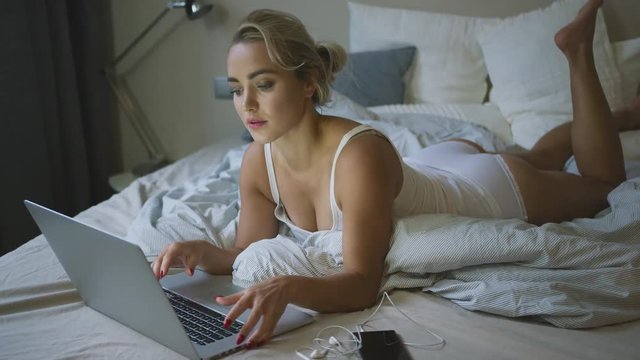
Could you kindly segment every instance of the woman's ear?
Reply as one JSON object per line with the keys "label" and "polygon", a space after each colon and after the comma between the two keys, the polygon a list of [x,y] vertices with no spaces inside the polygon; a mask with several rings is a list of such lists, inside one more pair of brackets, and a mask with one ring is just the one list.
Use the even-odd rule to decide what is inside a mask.
{"label": "woman's ear", "polygon": [[311,98],[315,93],[317,88],[318,70],[314,69],[309,71],[306,74],[305,86],[304,90],[305,96]]}

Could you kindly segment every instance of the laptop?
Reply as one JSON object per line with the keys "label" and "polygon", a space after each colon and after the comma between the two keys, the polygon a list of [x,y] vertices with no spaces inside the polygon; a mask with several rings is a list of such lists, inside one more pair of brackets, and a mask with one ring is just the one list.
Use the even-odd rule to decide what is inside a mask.
{"label": "laptop", "polygon": [[[229,328],[223,328],[222,323],[229,307],[218,305],[214,300],[214,296],[231,294],[243,289],[232,284],[230,276],[213,276],[199,270],[191,277],[182,272],[164,277],[161,281],[157,280],[141,249],[136,245],[35,203],[25,200],[26,206],[84,301],[91,308],[191,359],[203,359],[218,358],[244,348],[244,344],[236,345],[237,333],[247,319],[249,311],[245,311]],[[309,323],[314,319],[311,315],[289,304],[273,332],[277,335]]]}

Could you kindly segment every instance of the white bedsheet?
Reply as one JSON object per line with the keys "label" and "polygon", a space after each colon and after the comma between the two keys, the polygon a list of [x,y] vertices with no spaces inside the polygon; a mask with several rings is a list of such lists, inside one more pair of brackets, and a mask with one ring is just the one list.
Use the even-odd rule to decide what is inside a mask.
{"label": "white bedsheet", "polygon": [[480,125],[486,128],[498,136],[501,140],[507,144],[512,144],[513,140],[510,125],[495,104],[487,103],[481,105],[477,104],[462,104],[441,103],[437,104],[398,104],[369,107],[368,110],[383,117],[387,114],[425,114],[434,115],[462,120]]}
{"label": "white bedsheet", "polygon": [[[387,260],[387,278],[380,290],[419,287],[447,298],[466,308],[512,317],[537,316],[559,327],[578,328],[602,326],[640,318],[640,232],[640,177],[628,181],[612,192],[609,198],[610,209],[594,219],[579,219],[561,224],[549,224],[538,227],[519,220],[476,219],[450,215],[423,215],[398,220]],[[149,199],[130,228],[127,239],[141,246],[151,259],[167,244],[177,240],[207,239],[218,246],[229,247],[234,241],[238,218],[238,178],[242,148],[229,153],[212,172]],[[302,242],[296,242],[284,231],[277,239],[267,239],[253,244],[239,256],[234,264],[234,282],[245,287],[277,275],[326,276],[340,271],[342,267],[341,232],[318,231]],[[451,137],[472,139],[490,150],[503,147],[503,143],[486,129],[470,123],[430,115],[414,114],[386,114],[383,121],[367,122],[385,132],[403,155],[408,155],[426,145]]]}
{"label": "white bedsheet", "polygon": [[[0,266],[3,276],[0,288],[0,359],[148,359],[166,360],[183,358],[179,354],[94,311],[83,304],[43,238],[39,236],[17,250],[0,258]],[[637,338],[640,333],[640,321],[582,331],[563,329],[531,321],[517,320],[464,310],[450,301],[433,295],[410,291],[396,291],[391,293],[392,300],[409,316],[446,339],[447,345],[439,351],[430,351],[414,347],[409,347],[414,359],[493,359],[497,360],[578,359],[582,360],[623,359],[635,359],[637,354]],[[229,359],[299,359],[295,354],[295,349],[310,345],[318,332],[326,326],[339,325],[352,329],[370,315],[373,309],[344,314],[318,314],[314,323],[276,338],[261,348],[232,354]],[[431,343],[434,339],[409,322],[386,302],[370,324],[379,329],[395,329],[408,342]],[[98,215],[98,210],[88,215]]]}
{"label": "white bedsheet", "polygon": [[[611,210],[594,219],[580,219],[560,224],[547,224],[541,227],[531,225],[518,220],[496,220],[476,219],[450,215],[421,215],[398,220],[386,262],[387,277],[379,291],[403,288],[419,288],[451,300],[464,308],[511,317],[537,316],[559,327],[574,328],[596,327],[640,319],[640,177],[624,183],[610,194]],[[326,276],[340,272],[342,265],[341,232],[317,232],[301,243],[285,236],[253,244],[239,256],[234,264],[234,281],[245,287],[278,275]]]}
{"label": "white bedsheet", "polygon": [[[180,359],[180,355],[94,311],[83,304],[43,237],[39,236],[12,252],[0,257],[0,359],[87,358],[149,359]],[[637,358],[637,340],[640,333],[640,321],[636,321],[586,330],[569,330],[526,319],[516,319],[465,310],[451,301],[428,293],[403,290],[391,292],[391,297],[398,306],[413,319],[435,331],[447,340],[447,345],[439,351],[429,351],[414,347],[409,348],[415,359],[629,359]],[[215,146],[197,153],[158,172],[136,181],[127,189],[108,200],[81,213],[77,218],[124,237],[145,202],[150,198],[170,194],[184,182],[208,176],[224,154]],[[298,359],[294,350],[311,344],[318,331],[328,325],[341,325],[353,329],[356,324],[367,318],[373,309],[344,314],[318,314],[313,324],[283,335],[257,350],[245,351],[232,355],[229,359]],[[372,325],[380,329],[395,329],[408,341],[419,343],[433,342],[432,338],[410,323],[389,305],[385,303]],[[183,193],[183,199],[188,200],[187,194]]]}

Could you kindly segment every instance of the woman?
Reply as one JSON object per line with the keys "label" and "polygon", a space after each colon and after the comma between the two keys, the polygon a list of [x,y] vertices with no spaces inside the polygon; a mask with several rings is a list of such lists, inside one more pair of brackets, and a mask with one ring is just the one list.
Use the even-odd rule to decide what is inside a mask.
{"label": "woman", "polygon": [[[153,265],[154,272],[161,278],[172,265],[183,265],[190,276],[196,265],[213,274],[230,274],[235,257],[254,241],[276,237],[282,223],[289,225],[296,237],[303,238],[317,230],[341,230],[343,237],[343,271],[336,275],[320,278],[293,276],[275,277],[233,295],[215,298],[220,304],[233,306],[226,319],[230,323],[246,309],[253,309],[238,337],[238,344],[253,331],[246,347],[258,346],[269,339],[288,302],[322,312],[342,312],[358,310],[371,306],[376,300],[392,230],[392,218],[420,213],[451,212],[469,216],[519,218],[538,223],[591,216],[605,207],[607,194],[625,179],[622,154],[614,118],[624,127],[640,117],[640,103],[613,116],[608,107],[593,64],[592,43],[596,12],[602,1],[590,0],[573,21],[559,32],[554,40],[569,61],[575,120],[571,124],[563,125],[543,137],[531,151],[518,154],[487,154],[476,144],[463,140],[449,141],[426,149],[416,157],[403,161],[387,138],[372,129],[347,119],[319,114],[315,108],[327,101],[333,75],[343,67],[347,55],[339,46],[315,43],[299,20],[288,14],[267,10],[252,12],[237,31],[228,55],[228,78],[233,91],[235,108],[254,139],[244,155],[240,178],[241,210],[236,242],[233,249],[220,249],[205,241],[176,242],[165,249]],[[561,172],[570,154],[575,154],[582,177]]]}

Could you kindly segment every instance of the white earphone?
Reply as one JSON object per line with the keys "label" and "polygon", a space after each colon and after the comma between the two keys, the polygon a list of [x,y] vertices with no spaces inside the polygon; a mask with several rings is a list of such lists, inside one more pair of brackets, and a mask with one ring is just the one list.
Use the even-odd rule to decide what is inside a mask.
{"label": "white earphone", "polygon": [[310,357],[312,359],[321,359],[326,357],[328,350],[324,349],[316,349],[311,352]]}
{"label": "white earphone", "polygon": [[[328,351],[327,349],[314,349],[308,354],[310,355],[307,355],[298,350],[296,353],[298,356],[304,360],[309,360],[322,359],[326,358]],[[310,349],[312,348],[307,348]]]}
{"label": "white earphone", "polygon": [[342,345],[340,341],[334,336],[331,336],[329,339],[329,344],[335,346],[336,346],[340,349],[342,349]]}
{"label": "white earphone", "polygon": [[[297,349],[296,354],[302,359],[307,360],[342,357],[343,356],[348,356],[358,351],[360,347],[360,339],[356,336],[348,329],[344,327],[335,325],[324,328],[320,330],[314,339],[315,347],[308,347]],[[330,335],[328,339],[322,336],[324,332],[331,330],[337,330],[345,332],[348,334],[348,339],[339,340],[335,335]],[[303,349],[310,350],[310,353],[302,352]]]}

